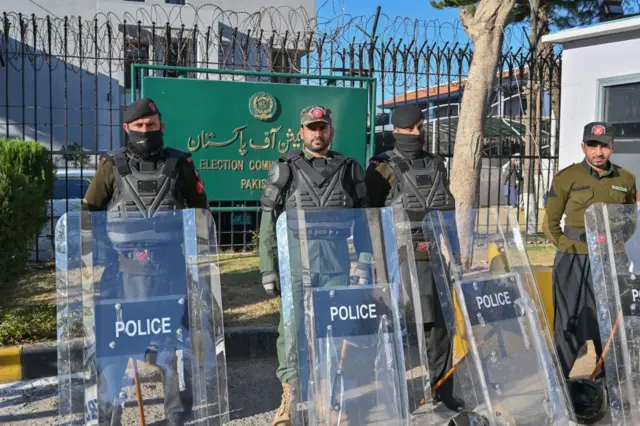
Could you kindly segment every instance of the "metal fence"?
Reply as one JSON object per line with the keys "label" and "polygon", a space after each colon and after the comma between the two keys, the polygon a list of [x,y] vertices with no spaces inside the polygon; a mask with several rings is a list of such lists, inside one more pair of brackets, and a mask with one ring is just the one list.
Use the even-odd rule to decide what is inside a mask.
{"label": "metal fence", "polygon": [[[289,84],[316,84],[296,77],[296,74],[375,77],[378,82],[377,100],[378,114],[368,122],[368,132],[375,131],[375,152],[380,152],[392,146],[390,114],[395,106],[413,102],[426,112],[425,150],[444,156],[450,170],[461,100],[473,52],[471,45],[428,39],[420,21],[398,21],[379,14],[368,19],[320,22],[302,9],[264,8],[254,13],[226,12],[212,5],[198,8],[183,6],[178,15],[167,12],[171,20],[146,12],[121,16],[102,14],[87,19],[80,17],[57,18],[5,12],[0,19],[0,137],[35,140],[47,146],[58,171],[54,199],[50,203],[50,222],[39,238],[33,260],[50,259],[55,220],[63,213],[77,208],[101,153],[123,146],[124,136],[120,117],[131,96],[130,64],[139,63],[284,73],[291,77],[248,77],[197,73],[188,77],[267,81]],[[544,196],[556,169],[558,148],[561,54],[554,50],[514,49],[506,42],[497,73],[497,82],[485,124],[479,206],[505,205],[503,174],[509,160],[517,159],[525,181],[515,188],[519,196],[521,225],[528,237],[540,236]],[[259,224],[259,205],[241,200],[224,203],[213,201],[222,250],[255,251]],[[176,77],[175,73],[156,71],[156,75]],[[352,82],[338,82],[339,86],[359,84]],[[366,145],[370,134],[360,142]]]}

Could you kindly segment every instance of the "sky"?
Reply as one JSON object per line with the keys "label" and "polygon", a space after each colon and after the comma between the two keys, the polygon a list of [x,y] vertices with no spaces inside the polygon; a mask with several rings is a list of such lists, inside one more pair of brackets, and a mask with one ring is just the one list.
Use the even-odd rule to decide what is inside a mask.
{"label": "sky", "polygon": [[[361,21],[364,30],[370,32],[373,28],[373,20],[377,7],[381,5],[381,14],[388,16],[381,18],[378,27],[377,34],[383,40],[388,40],[389,36],[393,36],[395,41],[402,36],[407,43],[417,36],[411,33],[415,27],[419,28],[420,32],[417,37],[417,43],[423,44],[424,40],[429,40],[429,45],[435,43],[440,46],[444,46],[448,42],[451,47],[457,42],[464,46],[470,41],[459,21],[459,10],[454,8],[436,9],[431,6],[428,0],[378,0],[374,2],[366,0],[316,0],[319,24],[331,20],[327,27],[343,25],[353,18],[363,16],[370,19]],[[509,36],[505,37],[505,49],[517,50],[523,43],[523,34],[513,30],[509,30]],[[390,91],[390,87],[387,80],[384,98],[385,102],[392,99],[393,95]],[[381,85],[378,84],[376,96],[377,105],[383,99]],[[400,84],[396,86],[396,96],[404,92],[404,86]],[[392,29],[388,27],[393,24],[396,17],[408,20],[404,22],[397,21]],[[407,90],[415,90],[415,82],[408,84]],[[420,25],[414,26],[409,22],[416,20],[423,21]],[[361,33],[357,33],[358,38],[362,40],[367,38]],[[444,76],[440,79],[446,83],[448,77]],[[419,86],[425,86],[426,81]],[[430,62],[431,67],[436,66]]]}

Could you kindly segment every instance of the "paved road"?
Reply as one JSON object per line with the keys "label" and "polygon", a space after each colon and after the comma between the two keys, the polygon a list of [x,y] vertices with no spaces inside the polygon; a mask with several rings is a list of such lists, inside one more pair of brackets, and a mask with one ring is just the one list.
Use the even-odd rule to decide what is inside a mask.
{"label": "paved road", "polygon": [[[253,426],[270,425],[274,413],[280,402],[281,388],[275,374],[276,362],[275,358],[232,359],[228,361],[228,381],[231,416],[230,426]],[[0,385],[0,424],[16,426],[37,425],[53,425],[58,423],[57,418],[57,381],[53,378],[30,382],[23,382],[7,385]],[[573,371],[573,376],[586,376],[592,370],[595,360],[593,348],[590,344],[589,349],[579,360]],[[162,404],[155,398],[145,412],[149,425],[158,426],[165,425],[162,421],[153,421],[162,414]],[[134,408],[125,420],[124,424],[137,424]],[[143,394],[149,395],[150,390],[143,388]]]}
{"label": "paved road", "polygon": [[[270,425],[275,411],[280,404],[281,386],[275,375],[275,371],[277,362],[276,358],[255,358],[257,359],[228,360],[228,381],[231,416],[232,421],[229,425],[235,426],[256,425]],[[23,382],[12,385],[4,385],[0,387],[0,424],[16,426],[39,425],[57,425],[57,397],[58,391],[56,379],[48,379],[28,383]],[[162,405],[157,403],[145,412],[147,419],[152,418],[155,411],[162,412]],[[160,426],[165,423],[148,421],[147,425]],[[134,422],[126,424],[138,424]]]}

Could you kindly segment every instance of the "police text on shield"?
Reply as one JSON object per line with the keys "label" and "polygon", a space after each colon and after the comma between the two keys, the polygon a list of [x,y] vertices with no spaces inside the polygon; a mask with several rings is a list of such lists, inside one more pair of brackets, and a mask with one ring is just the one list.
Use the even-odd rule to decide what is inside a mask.
{"label": "police text on shield", "polygon": [[117,321],[115,324],[116,338],[119,338],[121,332],[130,337],[152,335],[167,334],[171,333],[170,317],[165,317],[163,318],[156,318],[136,321],[132,320],[126,321],[126,323],[122,321]]}
{"label": "police text on shield", "polygon": [[332,306],[330,309],[330,317],[332,322],[337,315],[340,320],[354,320],[372,318],[377,318],[376,309],[376,304],[361,304],[363,305],[349,306]]}
{"label": "police text on shield", "polygon": [[503,292],[497,293],[489,295],[479,296],[476,297],[476,301],[479,309],[486,308],[490,308],[508,305],[512,304],[508,290]]}

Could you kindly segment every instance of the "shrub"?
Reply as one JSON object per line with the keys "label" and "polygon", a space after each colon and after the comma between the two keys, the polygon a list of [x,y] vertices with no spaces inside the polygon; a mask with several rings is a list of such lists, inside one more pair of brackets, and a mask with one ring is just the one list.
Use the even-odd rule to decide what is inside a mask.
{"label": "shrub", "polygon": [[55,340],[57,335],[56,326],[56,305],[45,303],[39,303],[37,304],[32,304],[21,307],[5,308],[0,308],[0,346],[14,345],[51,340]]}
{"label": "shrub", "polygon": [[0,139],[0,287],[13,280],[22,273],[36,239],[41,229],[47,221],[47,213],[46,202],[51,196],[53,185],[53,168],[49,154],[45,147],[36,142],[31,142],[14,139],[10,140]]}

